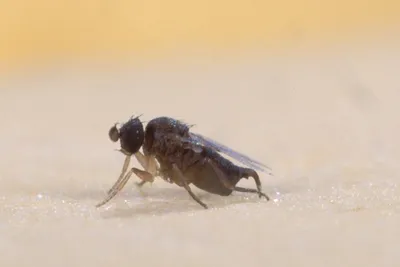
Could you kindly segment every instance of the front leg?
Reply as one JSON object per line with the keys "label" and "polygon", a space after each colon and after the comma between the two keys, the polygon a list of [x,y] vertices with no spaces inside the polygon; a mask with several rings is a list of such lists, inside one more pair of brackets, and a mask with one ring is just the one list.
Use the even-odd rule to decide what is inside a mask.
{"label": "front leg", "polygon": [[109,195],[113,189],[114,191],[114,186],[120,183],[124,176],[128,168],[130,161],[131,158],[129,154],[123,152],[125,151],[121,150],[120,150],[122,153],[126,155],[122,169],[120,175],[115,184],[108,192]]}
{"label": "front leg", "polygon": [[[142,153],[139,151],[133,155],[135,155],[135,157],[147,173],[149,173],[154,177],[159,175],[159,168],[155,159],[153,156],[146,156]],[[144,179],[143,178],[141,182],[137,182],[136,184],[139,188],[143,186],[148,181]],[[153,179],[154,180],[150,182],[152,182],[155,180]]]}
{"label": "front leg", "polygon": [[131,171],[137,175],[142,181],[140,183],[150,182],[150,183],[154,182],[155,176],[152,174],[146,171],[138,169],[139,168],[132,168]]}
{"label": "front leg", "polygon": [[[157,166],[157,164],[154,157],[148,157],[144,156],[141,152],[138,152],[134,154],[136,158],[145,170],[146,171],[142,171],[136,168],[133,168],[135,173],[142,181],[136,184],[139,188],[143,186],[146,182],[152,182],[154,181],[154,177],[157,176],[158,171]],[[120,183],[124,176],[128,168],[130,162],[131,156],[132,155],[128,153],[122,149],[117,150],[119,151],[126,156],[121,173],[114,186]],[[106,193],[111,194],[114,189],[115,191],[115,188],[113,187]]]}
{"label": "front leg", "polygon": [[111,200],[119,191],[121,191],[128,181],[133,173],[135,174],[145,182],[153,182],[154,180],[154,176],[148,172],[136,168],[132,168],[129,172],[127,172],[125,176],[121,179],[117,180],[117,181],[108,192],[108,194],[106,198],[100,203],[95,206],[99,207],[105,204]]}
{"label": "front leg", "polygon": [[155,159],[154,156],[146,156],[141,152],[139,151],[134,154],[136,158],[143,168],[146,171],[150,173],[154,176],[156,176],[159,168]]}

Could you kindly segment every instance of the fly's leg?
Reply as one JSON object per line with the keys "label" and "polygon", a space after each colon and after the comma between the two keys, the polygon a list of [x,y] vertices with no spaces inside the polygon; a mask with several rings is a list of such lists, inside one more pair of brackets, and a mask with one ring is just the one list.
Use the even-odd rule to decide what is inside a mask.
{"label": "fly's leg", "polygon": [[[158,175],[158,168],[157,163],[154,157],[150,156],[148,157],[139,151],[138,152],[134,154],[136,158],[146,172],[150,173],[154,177]],[[142,179],[142,181],[141,182],[137,182],[136,185],[140,188],[147,182],[149,181]]]}
{"label": "fly's leg", "polygon": [[145,184],[143,183],[148,182],[152,183],[153,182],[155,177],[154,175],[147,171],[141,170],[137,168],[133,168],[130,170],[142,180],[140,183],[137,184]]}
{"label": "fly's leg", "polygon": [[[134,168],[134,172],[138,177],[142,179],[142,181],[135,184],[140,188],[147,182],[153,182],[154,180],[153,176],[157,176],[158,169],[157,164],[154,157],[148,157],[144,156],[141,152],[138,152],[134,154],[134,155],[146,172],[151,174],[152,178],[147,174],[141,173],[142,171],[136,168]],[[120,175],[117,181],[114,185],[110,190],[108,190],[107,194],[111,194],[112,191],[115,190],[115,186],[120,183],[124,176],[128,168],[130,161],[131,157],[132,156],[121,149],[122,150],[118,150],[125,155],[127,155],[126,156],[122,170]]]}
{"label": "fly's leg", "polygon": [[270,199],[266,194],[262,192],[261,187],[261,183],[258,175],[254,170],[247,168],[241,168],[241,176],[244,178],[253,177],[257,186],[257,189],[243,188],[244,187],[233,186],[225,174],[216,163],[209,159],[208,160],[208,161],[216,172],[220,180],[224,185],[226,187],[231,190],[241,192],[253,193],[257,193],[258,194],[260,198],[264,197],[268,200]]}
{"label": "fly's leg", "polygon": [[[248,168],[243,168],[241,169],[242,177],[245,177],[243,178],[253,177],[257,187],[257,192],[260,198],[263,197],[265,197],[268,201],[269,199],[269,197],[265,194],[262,191],[262,187],[261,182],[259,178],[258,174],[255,170]],[[236,187],[239,189],[243,190],[247,190],[246,188]],[[246,191],[242,191],[240,192],[244,192]],[[237,191],[239,191],[238,189]]]}
{"label": "fly's leg", "polygon": [[133,173],[135,174],[144,181],[147,182],[152,182],[154,181],[154,177],[151,173],[135,168],[130,168],[132,169],[128,172],[126,174],[122,179],[117,180],[117,181],[109,191],[109,192],[106,198],[100,203],[95,206],[99,207],[105,204],[111,200],[119,191],[121,191],[128,181]]}
{"label": "fly's leg", "polygon": [[143,168],[146,171],[150,173],[155,176],[156,176],[158,169],[157,163],[154,157],[152,156],[146,156],[142,153],[140,151],[134,154],[136,158]]}
{"label": "fly's leg", "polygon": [[178,179],[182,182],[183,186],[187,191],[192,198],[199,204],[206,209],[208,209],[208,206],[199,199],[192,191],[186,180],[186,179],[181,171],[176,165],[177,164],[173,164],[172,166],[175,173]]}
{"label": "fly's leg", "polygon": [[246,188],[235,186],[234,185],[233,190],[238,192],[253,193],[257,193],[261,199],[261,197],[263,197],[268,200],[270,200],[270,198],[265,194],[266,193],[260,192],[256,189]]}
{"label": "fly's leg", "polygon": [[111,200],[125,185],[129,179],[133,172],[131,169],[122,179],[117,180],[117,181],[109,191],[107,197],[101,202],[96,205],[97,208],[105,204]]}
{"label": "fly's leg", "polygon": [[[115,189],[114,187],[118,184],[120,183],[124,176],[124,175],[126,172],[128,168],[130,161],[131,158],[130,155],[126,154],[125,153],[126,157],[124,161],[123,167],[120,175],[113,187],[106,193],[110,194],[111,192],[111,191]],[[122,150],[121,152],[123,153]]]}

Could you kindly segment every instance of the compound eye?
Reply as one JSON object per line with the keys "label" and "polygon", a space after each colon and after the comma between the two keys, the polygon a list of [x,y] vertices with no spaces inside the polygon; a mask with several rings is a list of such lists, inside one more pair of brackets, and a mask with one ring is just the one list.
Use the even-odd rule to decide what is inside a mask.
{"label": "compound eye", "polygon": [[119,131],[116,126],[117,124],[114,125],[114,126],[110,128],[109,133],[109,137],[113,142],[117,142],[119,139],[120,135]]}

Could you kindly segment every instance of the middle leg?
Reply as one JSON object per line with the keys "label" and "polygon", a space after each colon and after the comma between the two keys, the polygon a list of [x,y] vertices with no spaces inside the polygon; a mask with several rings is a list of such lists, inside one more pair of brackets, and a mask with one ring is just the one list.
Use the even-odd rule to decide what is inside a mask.
{"label": "middle leg", "polygon": [[172,164],[173,170],[177,177],[179,179],[182,184],[182,185],[193,199],[203,207],[208,210],[208,206],[204,203],[194,194],[186,180],[186,179],[181,171],[177,166],[176,164]]}

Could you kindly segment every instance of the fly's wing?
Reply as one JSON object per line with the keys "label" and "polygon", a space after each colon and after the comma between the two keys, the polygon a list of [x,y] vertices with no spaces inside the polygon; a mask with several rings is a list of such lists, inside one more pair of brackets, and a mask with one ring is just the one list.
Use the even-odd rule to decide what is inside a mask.
{"label": "fly's wing", "polygon": [[197,133],[190,133],[192,140],[199,143],[203,145],[214,149],[219,152],[227,155],[252,168],[256,169],[260,171],[267,172],[271,175],[271,170],[269,167],[262,163],[250,158],[247,156],[228,147],[210,138]]}

